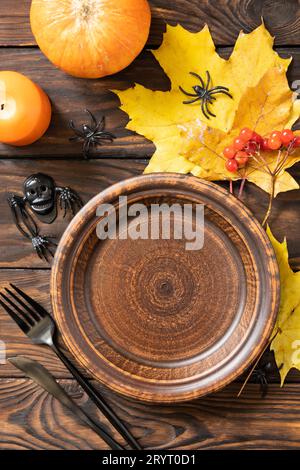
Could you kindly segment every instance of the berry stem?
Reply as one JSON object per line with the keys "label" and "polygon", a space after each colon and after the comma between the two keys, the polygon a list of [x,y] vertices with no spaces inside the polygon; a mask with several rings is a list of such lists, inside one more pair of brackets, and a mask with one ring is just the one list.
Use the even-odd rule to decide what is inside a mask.
{"label": "berry stem", "polygon": [[231,178],[229,181],[229,190],[230,194],[233,194],[233,181]]}
{"label": "berry stem", "polygon": [[269,197],[269,201],[268,206],[264,219],[262,223],[262,225],[264,228],[266,224],[270,215],[272,208],[274,196],[276,179],[276,175],[274,175],[272,176],[271,185],[271,191]]}
{"label": "berry stem", "polygon": [[240,199],[242,195],[246,180],[245,176],[241,181],[240,187],[239,189],[238,198]]}

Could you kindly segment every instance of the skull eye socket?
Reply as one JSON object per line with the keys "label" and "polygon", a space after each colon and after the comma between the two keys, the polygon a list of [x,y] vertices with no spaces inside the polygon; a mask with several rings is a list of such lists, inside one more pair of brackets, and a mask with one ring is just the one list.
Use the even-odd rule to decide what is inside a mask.
{"label": "skull eye socket", "polygon": [[33,189],[30,189],[30,193],[31,195],[35,195],[36,193],[37,192]]}
{"label": "skull eye socket", "polygon": [[44,192],[46,192],[47,189],[45,185],[42,185],[41,187],[41,191]]}

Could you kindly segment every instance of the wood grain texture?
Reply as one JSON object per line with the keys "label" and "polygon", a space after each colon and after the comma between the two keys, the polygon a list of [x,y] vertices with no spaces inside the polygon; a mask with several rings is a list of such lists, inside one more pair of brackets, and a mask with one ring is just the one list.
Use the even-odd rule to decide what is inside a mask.
{"label": "wood grain texture", "polygon": [[[148,88],[156,90],[167,90],[170,84],[168,79],[150,51],[143,52],[128,68],[116,75],[96,80],[85,80],[72,77],[57,69],[36,49],[0,48],[0,62],[5,64],[5,68],[14,70],[23,73],[38,83],[46,92],[51,100],[53,113],[50,127],[44,136],[34,144],[24,147],[12,147],[0,143],[0,157],[37,157],[42,158],[57,157],[82,158],[82,143],[68,142],[73,133],[69,127],[69,121],[73,119],[75,124],[79,125],[90,120],[84,111],[87,107],[99,118],[106,115],[106,128],[117,137],[112,144],[106,144],[96,149],[91,153],[91,157],[122,157],[145,158],[149,157],[154,153],[155,147],[152,143],[143,137],[125,129],[128,119],[127,114],[119,109],[119,98],[109,90],[118,89],[127,89],[137,82]],[[290,83],[299,78],[300,74],[300,50],[295,48],[279,49],[279,53],[284,57],[294,56],[294,61],[289,70]],[[229,57],[231,48],[223,48],[219,50],[223,57]]]}
{"label": "wood grain texture", "polygon": [[[272,35],[276,36],[276,44],[281,45],[296,45],[300,43],[300,8],[299,0],[206,0],[173,0],[171,5],[168,0],[150,0],[152,15],[152,24],[148,44],[154,46],[159,45],[166,23],[174,24],[179,23],[192,31],[197,31],[207,22],[210,27],[215,40],[218,45],[230,45],[234,43],[237,36],[242,29],[247,32],[258,26],[263,18]],[[0,0],[0,46],[14,45],[23,46],[30,46],[36,44],[30,28],[29,13],[31,0]]]}
{"label": "wood grain texture", "polygon": [[[0,146],[0,238],[0,285],[13,280],[49,308],[49,271],[30,269],[46,267],[32,253],[30,245],[23,239],[12,224],[5,200],[6,194],[11,190],[19,192],[23,178],[36,171],[45,171],[56,177],[57,182],[75,187],[83,196],[86,201],[109,184],[141,172],[144,166],[144,162],[111,160],[92,162],[70,161],[81,156],[80,146],[69,145],[68,119],[73,118],[80,123],[84,119],[83,110],[87,106],[98,115],[106,114],[108,127],[117,133],[118,138],[114,145],[97,150],[97,156],[132,157],[149,157],[155,149],[151,143],[124,130],[128,117],[117,109],[118,101],[108,89],[129,87],[136,81],[154,89],[168,89],[168,81],[149,53],[145,52],[127,69],[114,77],[87,82],[69,77],[54,68],[35,47],[15,49],[11,46],[34,46],[28,19],[30,0],[0,0],[0,46],[9,46],[0,49],[2,68],[18,70],[38,81],[47,91],[55,104],[53,122],[46,136],[34,146],[20,150]],[[257,385],[248,385],[241,399],[235,399],[238,385],[234,385],[213,396],[175,407],[158,407],[134,404],[118,397],[112,397],[114,407],[146,446],[176,448],[240,448],[299,449],[299,384],[287,385],[281,390],[277,384],[271,386],[267,399],[261,401]],[[289,73],[290,82],[300,78],[300,49],[294,46],[300,46],[299,0],[202,0],[151,0],[153,20],[148,46],[159,46],[166,21],[172,24],[179,22],[192,31],[196,31],[208,21],[216,43],[221,46],[233,45],[240,29],[249,31],[259,24],[262,15],[278,46],[287,46],[278,50],[285,56],[294,54],[294,63]],[[0,364],[0,399],[1,419],[0,448],[72,449],[105,448],[100,439],[73,419],[67,411],[30,382],[19,378],[21,374],[12,366]],[[300,269],[300,191],[293,191],[279,195],[276,199],[270,224],[274,233],[280,240],[287,234],[293,269]],[[0,314],[0,339],[7,343],[9,353],[18,354],[25,353],[42,362],[58,377],[70,376],[52,353],[42,348],[33,346],[1,309]],[[243,200],[261,220],[267,204],[265,193],[251,185],[247,185]],[[67,381],[63,384],[74,393],[80,403],[94,414],[95,409],[72,381]],[[58,220],[54,226],[46,227],[60,236],[67,222]],[[299,372],[292,370],[288,377],[291,382],[299,382]],[[300,182],[300,165],[290,171]],[[41,158],[66,157],[71,160],[50,161]],[[39,159],[34,161],[13,158],[25,155]],[[230,47],[220,51],[224,57],[229,57]],[[279,381],[274,367],[270,380]],[[20,266],[28,269],[12,269]],[[3,377],[19,377],[11,380]]]}
{"label": "wood grain texture", "polygon": [[[108,392],[107,397],[113,407],[145,448],[162,449],[274,449],[298,449],[300,436],[299,414],[300,400],[300,384],[291,384],[282,389],[277,385],[270,386],[269,395],[264,399],[258,398],[258,385],[249,385],[241,398],[237,399],[238,384],[233,384],[224,390],[210,396],[185,404],[174,406],[159,406],[134,403]],[[27,379],[0,379],[1,426],[0,435],[0,449],[75,449],[106,449],[105,444],[90,430],[84,426],[54,399],[48,395],[40,388]],[[99,413],[83,392],[73,381],[64,380],[60,383],[86,411],[97,418],[102,419]]]}
{"label": "wood grain texture", "polygon": [[[21,235],[13,223],[10,211],[6,199],[9,194],[14,193],[20,194],[24,179],[31,174],[39,171],[50,174],[60,186],[68,185],[79,192],[85,202],[110,185],[121,180],[142,173],[145,166],[145,162],[133,160],[107,159],[87,161],[69,160],[34,160],[26,159],[12,160],[2,159],[0,163],[0,247],[0,267],[38,268],[47,267],[47,264],[39,259],[32,249],[31,243]],[[292,259],[300,256],[300,192],[296,190],[279,194],[275,199],[270,223],[273,232],[280,240],[287,236],[290,255]],[[262,221],[268,202],[268,198],[265,192],[250,183],[246,185],[243,197],[244,203],[251,209],[258,220]],[[59,239],[70,220],[69,215],[63,220],[61,212],[58,218],[52,225],[40,224],[42,234],[55,235]],[[290,170],[293,176],[300,182],[300,163]],[[235,188],[238,193],[239,183],[235,183]],[[223,187],[228,188],[228,183],[221,183]]]}
{"label": "wood grain texture", "polygon": [[[123,160],[79,161],[53,160],[49,161],[11,160],[1,160],[0,165],[0,181],[3,176],[3,191],[0,197],[1,228],[0,233],[0,242],[1,246],[0,257],[0,266],[17,267],[47,267],[47,263],[42,261],[33,253],[30,241],[21,235],[12,221],[11,213],[6,199],[9,194],[22,192],[22,183],[27,176],[38,171],[47,173],[53,177],[58,185],[71,187],[79,192],[85,203],[93,196],[110,185],[123,179],[142,173],[144,166],[142,162],[132,161],[128,163]],[[54,235],[58,240],[72,218],[68,215],[63,219],[61,210],[57,219],[54,224],[49,225],[38,223],[42,233],[46,235]]]}

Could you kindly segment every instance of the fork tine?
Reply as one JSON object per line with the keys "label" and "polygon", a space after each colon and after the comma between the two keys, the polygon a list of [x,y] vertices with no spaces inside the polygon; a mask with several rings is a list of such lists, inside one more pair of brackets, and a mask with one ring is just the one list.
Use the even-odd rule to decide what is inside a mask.
{"label": "fork tine", "polygon": [[36,309],[36,310],[40,315],[40,316],[44,317],[49,315],[48,313],[41,305],[26,294],[19,288],[12,283],[10,283],[10,286],[23,297],[23,299],[27,301],[32,307]]}
{"label": "fork tine", "polygon": [[[16,304],[8,297],[5,294],[1,293],[0,292],[1,297],[5,299],[5,301],[11,305],[21,316],[30,326],[33,326],[34,324],[34,320]],[[11,296],[17,300],[18,300],[14,294],[10,291],[7,288],[6,290]]]}
{"label": "fork tine", "polygon": [[29,330],[29,328],[27,324],[20,318],[15,313],[12,309],[8,306],[0,299],[0,304],[3,308],[8,314],[17,324],[24,333],[27,334]]}
{"label": "fork tine", "polygon": [[[6,292],[8,293],[27,311],[32,320],[38,321],[40,320],[40,316],[33,310],[27,305],[15,294],[10,290],[7,288],[5,288]],[[11,304],[14,306],[16,305]]]}

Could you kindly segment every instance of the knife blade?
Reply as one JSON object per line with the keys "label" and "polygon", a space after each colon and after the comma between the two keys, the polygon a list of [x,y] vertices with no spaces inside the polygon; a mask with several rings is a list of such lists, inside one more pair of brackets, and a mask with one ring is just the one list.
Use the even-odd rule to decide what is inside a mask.
{"label": "knife blade", "polygon": [[23,372],[36,383],[51,395],[57,399],[61,404],[65,406],[78,418],[91,428],[114,450],[125,450],[112,436],[110,436],[102,425],[97,423],[84,412],[71,398],[45,367],[36,361],[23,356],[16,356],[8,359],[14,366]]}

